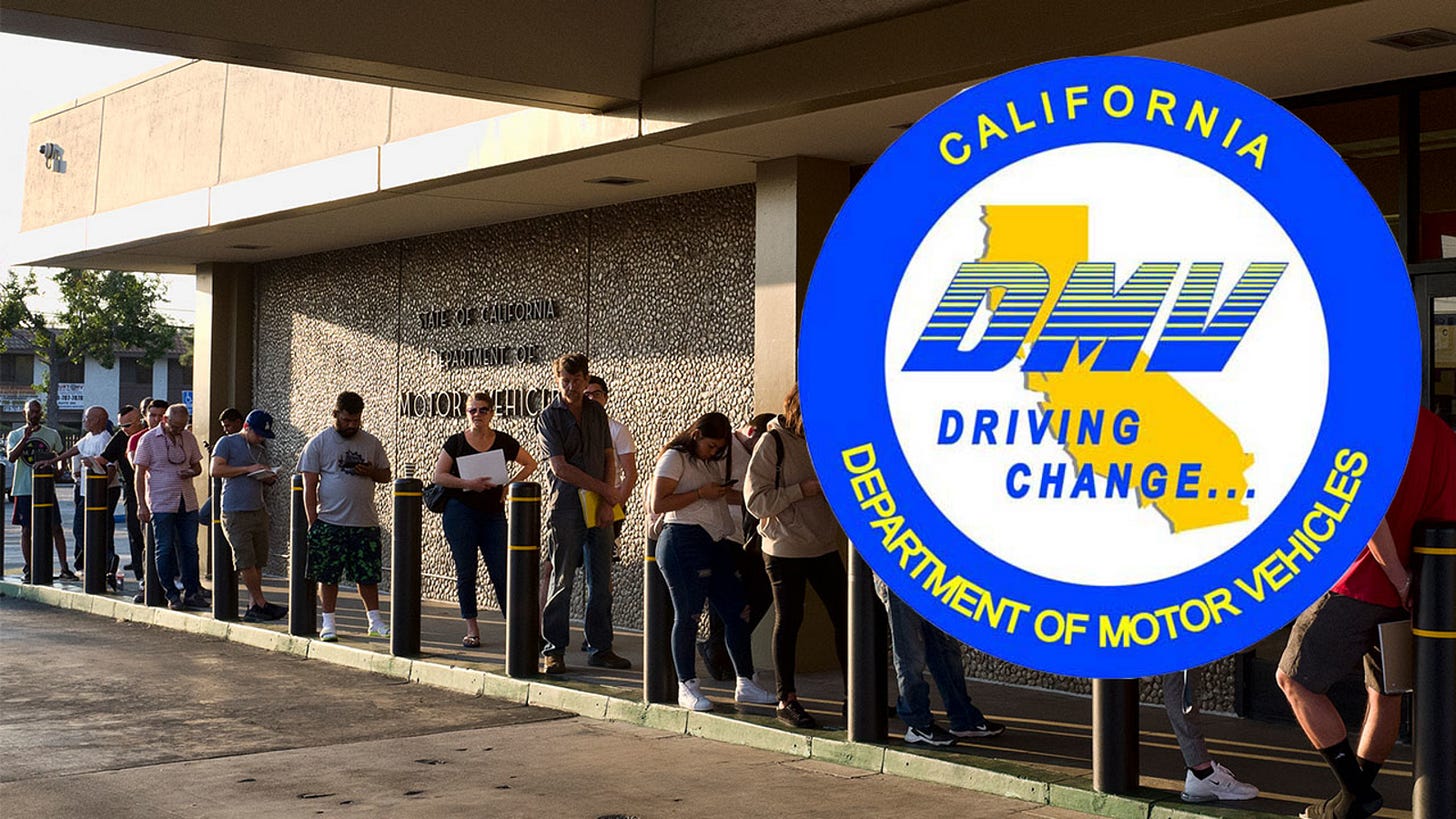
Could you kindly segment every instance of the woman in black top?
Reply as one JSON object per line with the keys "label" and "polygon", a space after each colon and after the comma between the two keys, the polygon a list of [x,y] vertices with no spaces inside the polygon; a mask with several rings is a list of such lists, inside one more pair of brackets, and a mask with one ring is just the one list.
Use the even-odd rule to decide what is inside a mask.
{"label": "woman in black top", "polygon": [[457,459],[497,449],[501,450],[506,461],[520,466],[509,482],[524,481],[538,467],[535,460],[511,435],[494,430],[490,425],[494,412],[494,401],[487,392],[475,392],[466,404],[470,428],[447,439],[437,460],[433,481],[451,490],[443,516],[443,528],[456,567],[457,591],[461,613],[468,631],[461,643],[466,647],[478,647],[480,643],[476,595],[478,556],[483,557],[497,603],[503,608],[506,589],[506,522],[503,503],[503,487],[484,477],[467,480],[460,476]]}

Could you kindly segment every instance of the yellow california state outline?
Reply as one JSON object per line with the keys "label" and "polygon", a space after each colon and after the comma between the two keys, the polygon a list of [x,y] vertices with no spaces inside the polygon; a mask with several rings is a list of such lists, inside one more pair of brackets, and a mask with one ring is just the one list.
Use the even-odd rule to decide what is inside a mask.
{"label": "yellow california state outline", "polygon": [[[1112,463],[1133,463],[1134,488],[1146,464],[1162,463],[1169,471],[1165,495],[1152,500],[1138,493],[1139,507],[1153,506],[1169,523],[1174,533],[1248,519],[1245,472],[1255,459],[1245,451],[1235,432],[1167,373],[1146,372],[1147,355],[1139,354],[1130,372],[1091,372],[1097,349],[1084,352],[1077,347],[1063,372],[1025,373],[1025,387],[1046,397],[1039,405],[1043,410],[1072,410],[1073,418],[1083,410],[1104,410],[1108,423],[1100,442],[1078,445],[1069,434],[1066,449],[1078,469],[1089,462],[1097,475],[1105,478]],[[988,229],[984,262],[1035,262],[1047,270],[1051,286],[1018,357],[1024,358],[1043,328],[1076,263],[1088,260],[1089,207],[1080,205],[986,205],[983,220]],[[1133,445],[1118,444],[1108,432],[1111,418],[1128,407],[1140,415],[1139,435]],[[1177,498],[1174,493],[1180,464],[1201,463],[1198,498]],[[1060,436],[1060,418],[1054,415],[1052,429]]]}

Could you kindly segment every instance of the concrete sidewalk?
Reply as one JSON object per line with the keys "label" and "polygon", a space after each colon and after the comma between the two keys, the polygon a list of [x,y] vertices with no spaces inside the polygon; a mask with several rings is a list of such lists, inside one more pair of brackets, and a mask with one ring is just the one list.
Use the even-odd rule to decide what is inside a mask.
{"label": "concrete sidewalk", "polygon": [[486,698],[476,698],[168,630],[114,622],[14,599],[0,599],[0,703],[0,802],[16,817],[297,816],[361,812],[395,816],[697,817],[742,815],[746,798],[773,816],[892,815],[909,803],[930,816],[967,815],[992,819],[1079,819],[1086,814],[816,761]]}
{"label": "concrete sidewalk", "polygon": [[[704,692],[720,704],[710,728],[698,726],[697,733],[902,774],[1014,794],[1036,801],[1113,816],[1230,815],[1297,815],[1304,806],[1332,794],[1334,781],[1297,726],[1207,714],[1206,729],[1215,758],[1263,791],[1260,798],[1249,802],[1197,807],[1180,801],[1183,763],[1161,707],[1145,706],[1141,712],[1142,791],[1128,798],[1106,798],[1091,791],[1091,702],[1085,697],[976,681],[969,683],[975,700],[990,717],[1010,726],[1001,738],[971,742],[942,752],[909,747],[898,739],[905,727],[892,718],[890,740],[884,747],[843,743],[842,688],[837,673],[799,674],[799,693],[826,730],[794,734],[773,722],[771,708],[732,707],[732,688],[703,676]],[[400,673],[418,679],[454,668],[482,674],[476,691],[526,697],[524,682],[504,679],[504,622],[495,612],[481,611],[482,647],[468,650],[459,644],[464,629],[452,604],[424,601],[420,663],[388,658],[388,641],[365,638],[365,618],[356,595],[340,593],[339,645],[289,641],[282,623],[239,626],[229,638],[359,665],[382,673]],[[681,732],[685,730],[679,709],[641,707],[641,636],[619,629],[616,650],[634,663],[629,672],[587,668],[583,652],[568,652],[569,673],[530,684],[538,697],[577,712],[620,717]],[[1387,800],[1381,816],[1409,817],[1411,782],[1410,747],[1399,745],[1377,784]],[[102,605],[102,614],[203,632],[210,615],[149,611],[126,603]],[[269,599],[286,604],[286,588],[277,581],[269,583]],[[760,672],[760,680],[772,689],[772,670]],[[105,600],[129,599],[135,589],[128,583],[126,595]],[[5,594],[22,593],[18,586],[6,584]],[[59,587],[79,591],[75,583]],[[578,630],[572,644],[581,644]]]}

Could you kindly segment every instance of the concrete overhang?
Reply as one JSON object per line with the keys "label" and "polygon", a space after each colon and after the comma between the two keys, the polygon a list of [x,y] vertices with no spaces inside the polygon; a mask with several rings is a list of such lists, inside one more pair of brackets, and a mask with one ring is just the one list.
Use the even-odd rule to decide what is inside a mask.
{"label": "concrete overhang", "polygon": [[552,2],[400,3],[360,0],[339,4],[298,3],[287,0],[139,0],[122,3],[98,3],[93,0],[5,0],[4,30],[15,34],[67,40],[442,93],[574,111],[606,111],[634,104],[640,95],[640,80],[651,68],[653,0],[556,0]]}
{"label": "concrete overhang", "polygon": [[[752,181],[757,161],[791,155],[817,156],[857,164],[872,162],[909,124],[977,78],[924,87],[925,77],[868,88],[868,75],[845,86],[818,69],[782,76],[782,93],[771,86],[775,66],[818,65],[863,33],[853,29],[783,46],[648,80],[639,118],[633,110],[603,116],[524,110],[508,116],[563,123],[571,138],[545,145],[503,137],[498,117],[25,232],[18,242],[28,260],[43,264],[187,272],[200,261],[252,262]],[[1204,67],[1276,97],[1447,72],[1456,67],[1456,47],[1406,53],[1368,42],[1375,37],[1426,26],[1456,31],[1456,4],[1432,0],[1373,0],[1361,3],[1288,3],[1255,5],[1316,9],[1187,36],[1169,37],[1110,52],[1157,57]],[[1062,54],[1022,45],[1023,63]],[[998,70],[1011,67],[1009,55],[984,64]],[[644,181],[620,185],[601,184],[603,178]],[[690,105],[695,88],[706,102]]]}

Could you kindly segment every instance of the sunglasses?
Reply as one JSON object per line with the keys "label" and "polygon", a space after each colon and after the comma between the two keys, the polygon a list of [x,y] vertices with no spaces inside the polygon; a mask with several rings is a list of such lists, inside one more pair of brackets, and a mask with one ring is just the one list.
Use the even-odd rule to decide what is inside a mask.
{"label": "sunglasses", "polygon": [[493,412],[493,408],[479,407],[467,408],[467,413],[471,415],[486,414]]}

